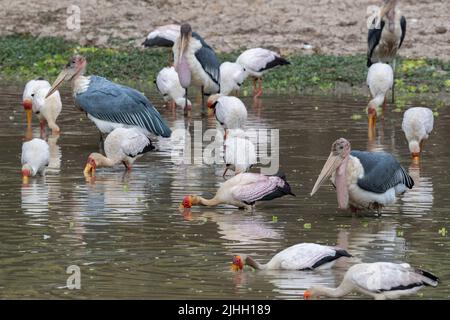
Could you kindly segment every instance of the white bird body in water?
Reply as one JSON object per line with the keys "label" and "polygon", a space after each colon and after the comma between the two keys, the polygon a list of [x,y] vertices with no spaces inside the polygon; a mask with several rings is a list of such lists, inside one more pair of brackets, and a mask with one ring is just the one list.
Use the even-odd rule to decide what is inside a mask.
{"label": "white bird body in water", "polygon": [[311,192],[311,196],[317,191],[327,178],[331,176],[331,180],[336,189],[338,203],[339,209],[346,209],[350,207],[353,211],[360,209],[377,210],[379,215],[383,207],[396,202],[396,196],[404,193],[408,187],[410,190],[414,185],[414,181],[405,170],[391,154],[383,152],[371,152],[351,151],[350,143],[345,138],[340,138],[333,143],[331,152]]}
{"label": "white bird body in water", "polygon": [[304,296],[306,298],[321,296],[336,297],[341,297],[355,291],[372,297],[377,300],[392,299],[400,298],[401,296],[413,294],[425,286],[437,287],[439,280],[437,277],[429,272],[418,268],[412,268],[409,264],[405,263],[375,262],[377,263],[364,263],[353,265],[346,273],[340,285],[336,288],[329,288],[321,286],[315,286],[305,291]]}
{"label": "white bird body in water", "polygon": [[235,206],[239,208],[244,208],[251,211],[256,201],[267,201],[287,195],[294,195],[284,175],[278,176],[267,176],[262,174],[252,173],[240,173],[226,181],[221,185],[212,199],[206,199],[200,196],[192,195],[184,197],[181,207],[186,208],[190,208],[194,205],[213,206],[221,204],[227,204]]}
{"label": "white bird body in water", "polygon": [[223,126],[225,130],[230,129],[244,129],[247,119],[247,110],[243,102],[239,98],[232,96],[224,96],[219,94],[215,94],[208,98],[208,107],[214,109],[215,115],[218,122]]}
{"label": "white bird body in water", "polygon": [[22,102],[25,112],[26,110],[27,116],[27,121],[28,125],[30,125],[32,120],[33,98],[35,94],[35,92],[39,90],[44,88],[49,90],[51,87],[50,83],[48,81],[40,79],[36,79],[38,80],[30,80],[26,85],[24,89]]}
{"label": "white bird body in water", "polygon": [[45,123],[47,123],[49,127],[52,131],[52,133],[59,133],[61,128],[55,123],[62,109],[62,104],[60,96],[59,91],[55,91],[52,95],[47,98],[45,98],[50,89],[51,88],[39,88],[35,93],[33,99],[33,111],[38,117],[40,121],[41,125],[41,129],[45,129]]}
{"label": "white bird body in water", "polygon": [[35,138],[31,140],[24,143],[22,147],[21,164],[22,162],[22,174],[24,178],[34,176],[39,173],[43,175],[46,167],[49,165],[50,157],[49,146],[47,142],[39,138]]}
{"label": "white bird body in water", "polygon": [[[286,65],[291,63],[283,58],[277,53],[273,51],[261,48],[253,48],[245,51],[237,58],[236,62],[245,68],[247,75],[254,78],[254,94],[257,98],[262,95],[262,77],[268,70],[280,65]],[[256,88],[256,81],[259,81],[259,88]]]}
{"label": "white bird body in water", "polygon": [[374,108],[376,109],[385,103],[388,91],[392,88],[394,80],[394,76],[392,68],[390,65],[383,63],[376,63],[371,65],[368,71],[367,78],[367,84],[371,93],[372,99],[369,103],[369,109]]}
{"label": "white bird body in water", "polygon": [[96,167],[112,167],[122,162],[129,171],[133,163],[145,153],[155,149],[148,137],[139,130],[135,128],[117,128],[106,137],[104,144],[105,156],[99,153],[90,153],[84,172],[87,174],[95,174]]}
{"label": "white bird body in water", "polygon": [[428,139],[429,136],[433,129],[434,122],[434,118],[432,110],[428,108],[422,107],[415,107],[409,109],[404,113],[402,125],[402,129],[404,132],[409,145],[409,149],[413,158],[418,158],[422,152],[423,146],[424,141]]}
{"label": "white bird body in water", "polygon": [[224,143],[224,158],[226,166],[226,170],[224,174],[225,175],[227,170],[229,169],[233,171],[237,174],[248,171],[251,167],[257,163],[257,157],[256,150],[255,146],[251,140],[247,137],[245,132],[241,129],[232,129],[228,131],[227,137]]}
{"label": "white bird body in water", "polygon": [[240,88],[247,77],[247,73],[244,67],[237,63],[231,62],[223,62],[220,66],[220,75],[221,73],[220,82],[220,94],[224,95],[228,95],[233,92],[239,92]]}
{"label": "white bird body in water", "polygon": [[346,250],[336,247],[321,245],[313,243],[301,243],[289,247],[281,251],[271,258],[269,262],[265,264],[260,264],[251,257],[247,256],[243,259],[239,256],[234,256],[233,261],[234,269],[242,269],[245,264],[249,265],[255,269],[262,270],[310,270],[326,268],[331,268],[337,260],[342,257],[352,257]]}
{"label": "white bird body in water", "polygon": [[[165,67],[159,72],[155,81],[158,90],[163,96],[165,102],[172,101],[178,106],[184,109],[185,107],[185,89],[181,86],[178,75],[174,67]],[[187,99],[188,107],[192,106],[191,102]]]}

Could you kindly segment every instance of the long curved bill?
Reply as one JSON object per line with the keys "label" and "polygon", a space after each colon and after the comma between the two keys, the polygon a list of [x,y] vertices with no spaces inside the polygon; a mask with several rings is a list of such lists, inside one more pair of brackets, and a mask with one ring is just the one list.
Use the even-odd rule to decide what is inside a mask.
{"label": "long curved bill", "polygon": [[381,8],[379,18],[381,19],[395,6],[396,0],[391,0],[387,3]]}
{"label": "long curved bill", "polygon": [[90,175],[94,176],[95,174],[95,169],[91,164],[87,163],[84,169],[84,171],[83,171],[85,176],[89,176]]}
{"label": "long curved bill", "polygon": [[45,98],[47,98],[53,94],[63,82],[65,80],[67,73],[67,69],[66,71],[65,69],[61,71],[57,78],[52,85],[51,89],[50,89]]}
{"label": "long curved bill", "polygon": [[339,155],[335,155],[331,152],[325,164],[322,169],[320,174],[312,190],[310,195],[313,196],[324,182],[328,179],[337,168],[341,165],[343,160]]}
{"label": "long curved bill", "polygon": [[29,183],[29,177],[25,175],[22,177],[22,184],[24,185],[28,185]]}
{"label": "long curved bill", "polygon": [[27,125],[30,126],[32,121],[32,110],[30,109],[26,109],[26,115],[27,121]]}

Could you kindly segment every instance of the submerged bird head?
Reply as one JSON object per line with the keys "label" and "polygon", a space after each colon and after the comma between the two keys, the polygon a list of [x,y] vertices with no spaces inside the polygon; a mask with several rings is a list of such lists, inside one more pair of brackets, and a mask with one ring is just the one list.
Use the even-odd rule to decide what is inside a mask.
{"label": "submerged bird head", "polygon": [[305,291],[303,295],[303,298],[306,300],[313,298],[315,294],[315,290],[314,287],[311,287],[311,288]]}
{"label": "submerged bird head", "polygon": [[57,78],[54,82],[50,90],[46,96],[46,98],[53,94],[64,81],[68,81],[72,80],[78,76],[83,74],[85,70],[87,64],[86,60],[83,56],[79,55],[74,55],[69,61],[62,71],[60,73]]}
{"label": "submerged bird head", "polygon": [[235,272],[243,269],[244,268],[244,264],[242,258],[238,255],[234,255],[232,259],[232,263],[231,267],[232,271],[236,271]]}
{"label": "submerged bird head", "polygon": [[409,143],[409,149],[411,153],[412,158],[415,160],[419,160],[421,151],[419,142],[415,140],[411,140]]}
{"label": "submerged bird head", "polygon": [[84,169],[84,175],[90,175],[94,176],[96,168],[98,167],[101,162],[101,155],[96,153],[91,153],[88,158],[86,165]]}
{"label": "submerged bird head", "polygon": [[339,169],[341,165],[344,161],[349,155],[351,150],[351,146],[349,141],[344,138],[340,138],[333,143],[330,154],[325,164],[322,169],[320,174],[312,190],[311,195],[314,195],[319,188],[325,181],[327,179],[332,175],[332,173]]}
{"label": "submerged bird head", "polygon": [[179,207],[181,209],[186,209],[190,208],[194,205],[198,205],[200,202],[200,198],[197,196],[191,195],[187,195],[189,196],[185,196]]}
{"label": "submerged bird head", "polygon": [[30,177],[33,175],[33,168],[28,164],[24,164],[21,171],[22,173],[23,184],[28,184],[29,178]]}

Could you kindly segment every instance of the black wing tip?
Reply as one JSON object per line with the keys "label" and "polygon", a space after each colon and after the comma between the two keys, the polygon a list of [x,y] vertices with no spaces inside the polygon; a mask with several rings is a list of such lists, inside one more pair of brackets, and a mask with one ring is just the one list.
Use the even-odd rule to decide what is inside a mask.
{"label": "black wing tip", "polygon": [[341,249],[335,249],[336,251],[336,256],[343,257],[354,257],[346,251],[347,250]]}
{"label": "black wing tip", "polygon": [[143,153],[149,152],[156,149],[155,147],[149,139],[149,144],[145,146],[143,150],[140,152]]}
{"label": "black wing tip", "polygon": [[[427,271],[416,267],[415,272],[431,280],[437,284],[433,286],[436,286],[440,281],[440,279],[435,275],[430,272]],[[427,284],[425,285],[429,285],[431,284]]]}

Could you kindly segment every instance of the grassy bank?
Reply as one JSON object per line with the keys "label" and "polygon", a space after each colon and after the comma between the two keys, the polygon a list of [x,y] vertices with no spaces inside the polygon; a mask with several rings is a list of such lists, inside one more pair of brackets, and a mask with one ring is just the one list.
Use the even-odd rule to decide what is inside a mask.
{"label": "grassy bank", "polygon": [[[75,43],[58,38],[36,38],[18,35],[14,36],[0,37],[0,78],[4,81],[13,81],[24,82],[35,77],[43,77],[52,81],[74,53],[78,53],[87,57],[89,63],[88,68],[88,73],[104,76],[115,81],[139,87],[146,86],[154,87],[153,82],[159,70],[168,63],[168,54],[166,50],[152,49],[138,49],[131,47],[118,50],[114,49],[91,47],[82,47]],[[344,83],[351,87],[362,88],[365,84],[367,70],[366,66],[365,55],[345,56],[328,56],[327,55],[296,55],[288,57],[293,65],[278,68],[268,73],[264,80],[266,90],[275,93],[295,93],[316,90],[320,93],[332,92],[337,83]],[[400,100],[423,94],[450,92],[450,63],[431,59],[400,59],[397,68],[397,88]],[[240,52],[230,54],[219,54],[219,58],[223,61],[234,61]],[[243,92],[250,92],[251,82],[247,81]]]}

